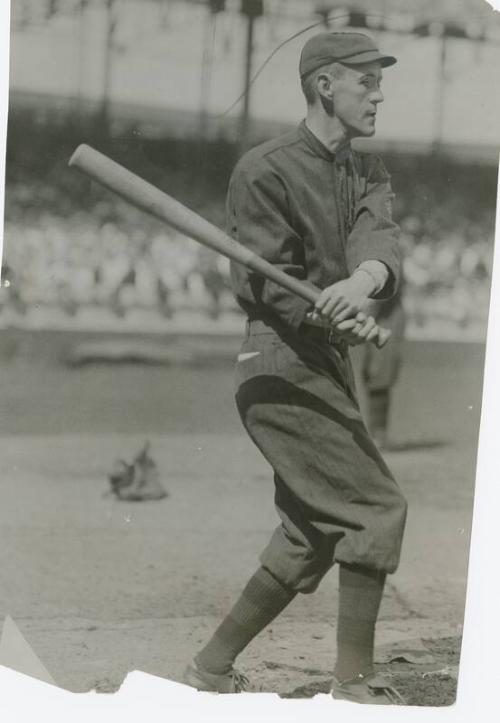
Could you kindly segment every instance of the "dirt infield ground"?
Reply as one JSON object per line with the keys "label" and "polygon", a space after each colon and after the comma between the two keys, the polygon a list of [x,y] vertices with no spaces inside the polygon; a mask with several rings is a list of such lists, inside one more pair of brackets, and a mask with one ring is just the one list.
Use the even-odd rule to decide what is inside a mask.
{"label": "dirt infield ground", "polygon": [[[0,420],[0,530],[0,618],[10,614],[59,685],[75,691],[117,689],[128,671],[137,669],[180,681],[184,664],[208,636],[256,566],[257,557],[276,523],[269,469],[242,432],[232,403],[232,370],[227,361],[201,366],[97,365],[68,370],[50,360],[55,341],[25,347],[21,357],[7,354],[14,341],[3,337],[3,414]],[[396,395],[392,425],[394,449],[385,456],[410,501],[410,513],[401,569],[390,579],[378,629],[378,663],[393,674],[413,705],[441,705],[453,702],[464,606],[483,357],[480,346],[408,344],[407,361]],[[336,572],[332,572],[313,596],[301,596],[241,655],[241,668],[264,690],[301,698],[326,689],[335,654]],[[115,457],[129,456],[148,436],[170,497],[154,503],[123,503],[106,496],[106,473]],[[409,651],[420,662],[403,662]],[[228,341],[227,357],[234,352]]]}

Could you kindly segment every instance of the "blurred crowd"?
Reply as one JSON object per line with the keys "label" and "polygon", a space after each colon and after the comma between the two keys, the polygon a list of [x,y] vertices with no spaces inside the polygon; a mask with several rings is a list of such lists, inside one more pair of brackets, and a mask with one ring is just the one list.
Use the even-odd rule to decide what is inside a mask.
{"label": "blurred crowd", "polygon": [[[117,319],[124,318],[131,309],[139,307],[168,318],[185,309],[194,310],[214,319],[237,309],[230,291],[228,261],[139,212],[110,194],[101,194],[85,207],[69,193],[44,181],[8,183],[6,196],[4,247],[0,309],[15,315],[28,315],[33,308],[54,308],[76,318],[83,307],[105,309]],[[396,214],[401,225],[404,256],[404,303],[409,322],[421,327],[439,321],[463,328],[485,325],[488,309],[493,250],[493,212],[478,213],[471,219],[458,212],[456,203],[418,203],[419,198],[429,198],[421,187],[415,199],[403,199]]]}
{"label": "blurred crowd", "polygon": [[133,307],[147,308],[168,318],[181,309],[198,310],[214,318],[234,305],[229,288],[229,262],[223,258],[115,198],[110,196],[86,209],[77,206],[69,196],[42,183],[10,186],[6,199],[3,266],[3,305],[9,305],[22,315],[35,306],[57,307],[70,315],[77,315],[82,307],[94,306],[109,310],[116,318],[122,318]]}
{"label": "blurred crowd", "polygon": [[493,214],[486,213],[472,220],[450,209],[448,215],[442,206],[424,214],[418,215],[412,212],[400,218],[404,266],[403,304],[409,321],[419,328],[431,323],[449,323],[460,329],[475,327],[484,331],[486,327],[493,262],[494,233]]}

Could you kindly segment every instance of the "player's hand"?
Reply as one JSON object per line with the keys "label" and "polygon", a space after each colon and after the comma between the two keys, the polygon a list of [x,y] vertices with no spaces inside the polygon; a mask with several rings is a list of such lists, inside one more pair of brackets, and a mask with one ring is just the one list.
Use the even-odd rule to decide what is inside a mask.
{"label": "player's hand", "polygon": [[315,305],[315,309],[332,324],[337,324],[343,321],[354,318],[361,310],[367,302],[370,294],[374,291],[374,285],[373,281],[367,273],[355,273],[347,279],[339,281],[323,290],[320,295]]}
{"label": "player's hand", "polygon": [[370,342],[378,336],[379,328],[373,317],[368,315],[364,312],[360,312],[352,319],[345,320],[336,324],[332,324],[320,314],[317,311],[313,310],[306,314],[304,322],[309,325],[326,329],[332,330],[337,339],[342,339],[351,346],[355,346],[363,343]]}
{"label": "player's hand", "polygon": [[331,325],[334,331],[335,336],[343,340],[350,346],[355,346],[370,342],[378,336],[379,328],[372,316],[368,316],[362,312],[358,312],[356,317],[339,322],[337,324]]}

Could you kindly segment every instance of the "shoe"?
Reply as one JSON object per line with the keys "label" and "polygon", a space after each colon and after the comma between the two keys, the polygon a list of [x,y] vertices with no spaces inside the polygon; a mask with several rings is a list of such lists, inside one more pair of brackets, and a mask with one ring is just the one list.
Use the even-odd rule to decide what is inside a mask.
{"label": "shoe", "polygon": [[223,694],[230,694],[243,692],[249,688],[249,681],[243,674],[233,668],[229,673],[219,674],[211,673],[202,669],[193,661],[187,667],[184,673],[183,680],[184,683],[201,691],[222,693]]}
{"label": "shoe", "polygon": [[341,683],[334,677],[330,693],[334,699],[345,700],[356,703],[376,705],[408,705],[403,697],[391,684],[387,679],[380,675],[361,676],[348,680]]}

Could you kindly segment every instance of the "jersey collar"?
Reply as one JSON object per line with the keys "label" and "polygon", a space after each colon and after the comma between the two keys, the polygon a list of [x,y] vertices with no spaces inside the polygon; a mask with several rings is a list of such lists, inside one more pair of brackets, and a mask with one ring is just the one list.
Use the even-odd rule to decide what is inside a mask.
{"label": "jersey collar", "polygon": [[351,150],[351,146],[349,142],[345,144],[342,148],[335,152],[330,151],[307,126],[304,118],[299,126],[299,133],[307,145],[314,154],[323,158],[328,161],[332,162],[343,163],[350,154]]}

